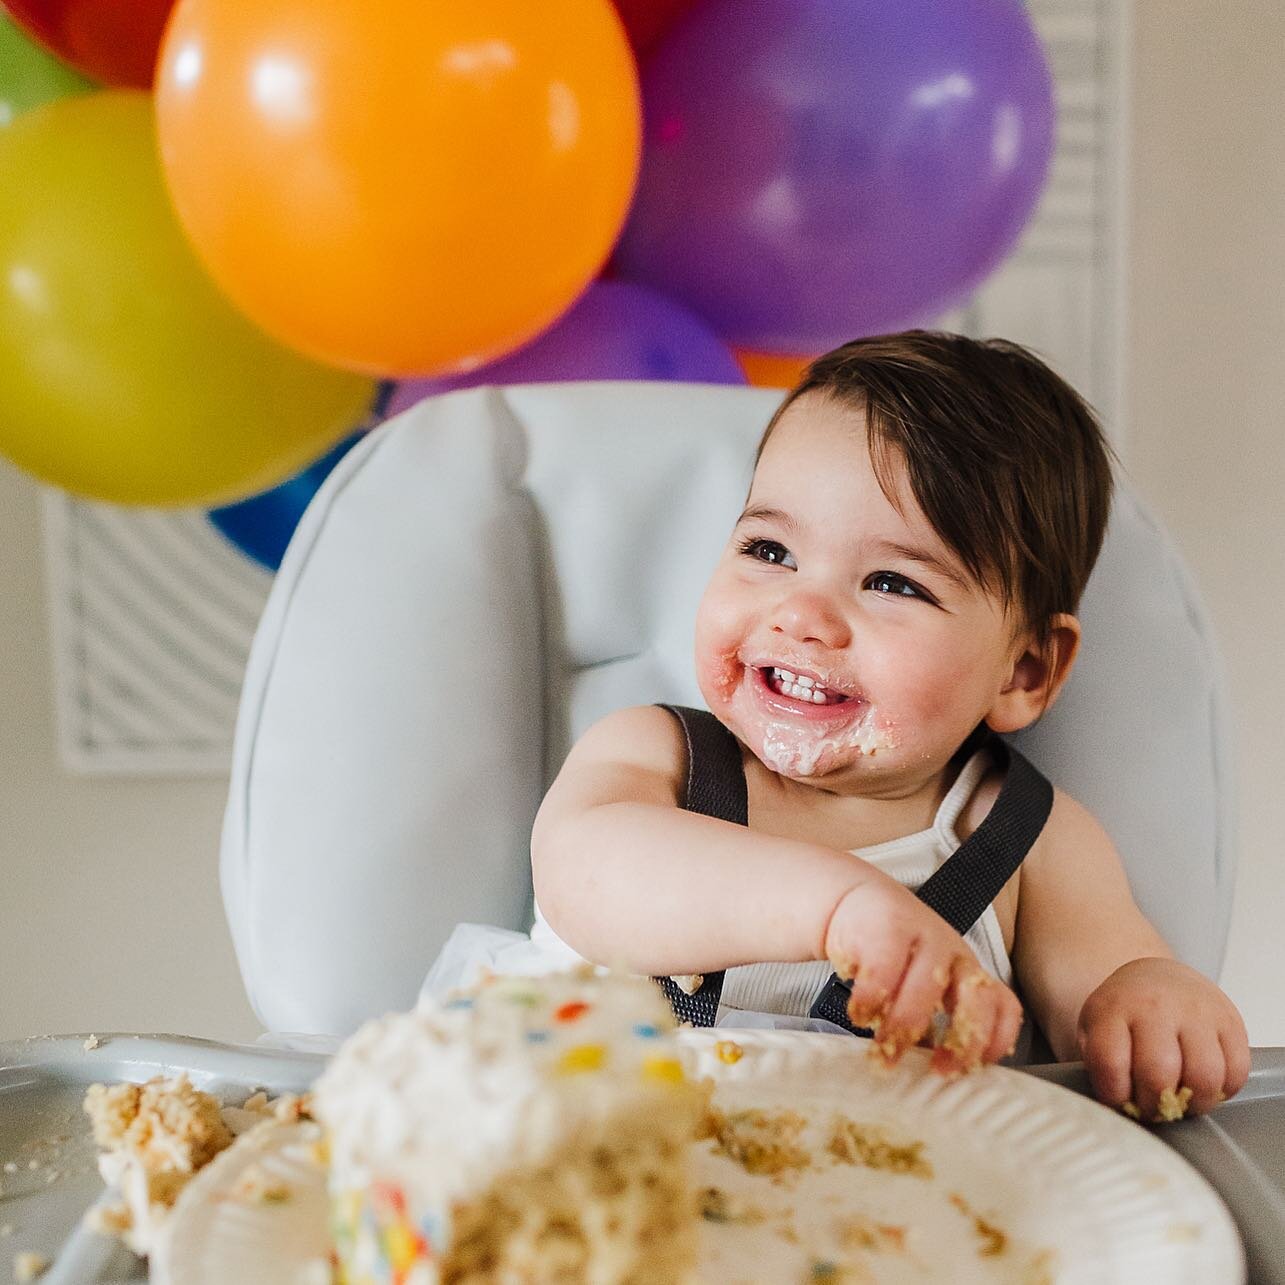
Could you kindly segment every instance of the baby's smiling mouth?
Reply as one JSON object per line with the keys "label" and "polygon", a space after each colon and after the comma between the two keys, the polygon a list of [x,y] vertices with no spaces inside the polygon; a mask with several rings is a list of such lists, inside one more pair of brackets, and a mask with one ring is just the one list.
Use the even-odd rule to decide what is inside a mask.
{"label": "baby's smiling mouth", "polygon": [[829,689],[816,678],[775,666],[759,667],[759,672],[767,687],[777,695],[815,705],[835,705],[845,703],[851,699],[848,695]]}

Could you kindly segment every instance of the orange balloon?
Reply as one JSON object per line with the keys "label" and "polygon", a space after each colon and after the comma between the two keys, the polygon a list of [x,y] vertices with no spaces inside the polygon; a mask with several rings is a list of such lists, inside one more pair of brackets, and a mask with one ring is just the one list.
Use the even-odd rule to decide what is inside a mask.
{"label": "orange balloon", "polygon": [[737,349],[733,353],[753,386],[791,388],[799,382],[813,357],[780,355],[749,350]]}
{"label": "orange balloon", "polygon": [[179,0],[162,44],[157,75],[158,130],[163,169],[181,223],[213,278],[241,310],[277,339],[327,363],[388,377],[450,373],[491,361],[539,334],[572,304],[606,261],[629,209],[640,160],[641,111],[635,61],[611,0],[254,0]]}

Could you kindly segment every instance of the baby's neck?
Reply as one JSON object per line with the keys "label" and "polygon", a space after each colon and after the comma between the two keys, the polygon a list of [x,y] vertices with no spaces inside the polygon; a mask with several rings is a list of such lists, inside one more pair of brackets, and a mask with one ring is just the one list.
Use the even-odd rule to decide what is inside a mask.
{"label": "baby's neck", "polygon": [[855,784],[794,780],[772,771],[751,755],[746,765],[751,827],[786,837],[806,838],[844,849],[869,846],[931,828],[941,804],[958,775],[960,764],[954,761],[942,768],[911,778],[875,783],[861,782],[870,788],[858,790]]}

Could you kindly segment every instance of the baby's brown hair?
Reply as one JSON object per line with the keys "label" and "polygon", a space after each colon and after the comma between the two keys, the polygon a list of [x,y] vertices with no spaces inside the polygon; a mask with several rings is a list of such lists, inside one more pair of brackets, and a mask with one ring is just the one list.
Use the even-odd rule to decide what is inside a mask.
{"label": "baby's brown hair", "polygon": [[1088,403],[1031,351],[1013,342],[918,330],[854,340],[815,359],[775,413],[759,445],[759,456],[784,410],[805,394],[819,393],[866,412],[872,464],[884,492],[895,505],[891,465],[903,458],[912,492],[929,523],[979,585],[994,593],[1033,635],[1041,654],[1047,647],[1055,614],[1075,611],[1101,548],[1110,509],[1113,453]]}

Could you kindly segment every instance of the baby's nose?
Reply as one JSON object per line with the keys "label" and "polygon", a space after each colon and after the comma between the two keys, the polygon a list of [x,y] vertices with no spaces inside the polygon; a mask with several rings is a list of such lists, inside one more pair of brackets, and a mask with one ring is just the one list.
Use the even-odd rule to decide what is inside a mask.
{"label": "baby's nose", "polygon": [[771,630],[800,643],[817,643],[836,650],[846,647],[850,640],[850,631],[845,617],[829,595],[813,590],[796,590],[783,598],[778,604],[772,616]]}

